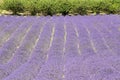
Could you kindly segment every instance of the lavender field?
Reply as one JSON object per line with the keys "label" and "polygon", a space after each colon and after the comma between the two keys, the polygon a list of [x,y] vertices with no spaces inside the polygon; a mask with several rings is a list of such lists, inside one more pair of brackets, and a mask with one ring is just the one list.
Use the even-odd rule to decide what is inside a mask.
{"label": "lavender field", "polygon": [[44,16],[39,17],[27,16],[28,17],[20,16],[0,16],[0,80],[120,80],[120,15],[108,15],[100,16],[102,15],[92,16],[81,16],[77,15],[79,16],[51,16],[53,17],[49,16],[44,17]]}

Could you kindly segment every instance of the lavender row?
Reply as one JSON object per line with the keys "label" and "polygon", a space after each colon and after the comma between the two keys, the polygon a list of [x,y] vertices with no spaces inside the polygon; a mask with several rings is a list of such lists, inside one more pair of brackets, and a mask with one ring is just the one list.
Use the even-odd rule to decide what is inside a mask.
{"label": "lavender row", "polygon": [[[111,51],[115,54],[120,54],[119,52],[120,42],[119,44],[119,39],[117,35],[120,35],[118,34],[114,34],[117,32],[113,32],[108,29],[109,28],[105,26],[107,26],[107,24],[102,24],[102,23],[96,26],[93,27],[97,27],[97,29],[102,36],[102,39],[103,37],[105,41]],[[114,28],[114,27],[113,26],[113,28]]]}
{"label": "lavender row", "polygon": [[0,48],[9,38],[10,40],[10,36],[12,35],[12,33],[16,31],[19,26],[20,21],[18,20],[19,21],[14,21],[12,24],[8,25],[7,26],[1,33],[0,36]]}
{"label": "lavender row", "polygon": [[[47,51],[46,51],[49,47],[50,43],[50,39],[52,31],[52,26],[47,26],[47,23],[44,27],[42,32],[41,33],[40,37],[36,46],[31,55],[31,57],[28,61],[28,62],[24,64],[9,76],[6,78],[5,79],[5,80],[14,79],[12,80],[21,79],[27,79],[25,80],[33,79],[37,74],[43,63],[46,61]],[[32,68],[32,72],[30,71]],[[45,34],[48,33],[47,35]],[[17,76],[14,76],[15,75]],[[19,76],[20,75],[22,76]]]}
{"label": "lavender row", "polygon": [[[20,46],[16,51],[12,59],[11,58],[11,62],[10,60],[9,63],[1,67],[3,68],[0,70],[6,70],[2,73],[0,74],[3,75],[5,76],[2,76],[1,75],[1,79],[6,77],[7,75],[8,77],[7,73],[8,75],[9,74],[17,68],[21,66],[19,65],[21,65],[27,61],[31,54],[32,50],[33,50],[38,37],[39,37],[39,34],[42,26],[41,26],[38,24],[38,25],[34,23],[31,27],[33,27],[29,29],[29,31],[25,36],[24,40],[23,40],[21,45]],[[38,23],[39,23],[40,22],[35,22]],[[6,73],[6,75],[3,74],[5,74]]]}
{"label": "lavender row", "polygon": [[29,22],[26,22],[21,25],[19,27],[12,35],[10,39],[1,47],[0,52],[0,64],[3,64],[8,62],[12,57],[13,55],[14,57],[14,54],[17,48],[19,48],[20,45],[25,36],[25,35],[29,29],[30,27],[27,23]]}
{"label": "lavender row", "polygon": [[[63,52],[64,44],[64,30],[63,26],[64,28],[63,24],[59,24],[63,22],[62,21],[59,23],[58,24],[56,19],[55,32],[54,30],[55,34],[54,32],[53,42],[51,47],[48,53],[48,57],[47,61],[42,67],[39,73],[35,79],[33,80],[40,80],[38,79],[46,80],[50,79],[51,80],[57,80],[55,79],[61,80],[63,79],[64,71],[64,58],[63,60],[64,56],[64,50]],[[44,75],[46,76],[43,76]]]}
{"label": "lavender row", "polygon": [[[119,26],[119,20],[118,16],[101,16],[97,15],[99,16],[74,16],[72,17],[68,16],[64,17],[62,16],[58,17],[54,15],[50,21],[51,16],[45,17],[14,17],[14,19],[18,19],[21,20],[20,24],[23,21],[28,21],[30,18],[31,22],[35,21],[34,25],[26,35],[22,43],[16,51],[9,62],[7,64],[1,65],[0,66],[0,78],[4,80],[36,80],[57,80],[55,79],[62,80],[93,80],[100,79],[107,80],[107,78],[111,80],[120,78],[120,68],[119,70],[120,65],[120,61],[119,56],[116,56],[116,54],[119,54],[119,31],[117,26]],[[44,22],[47,22],[47,19],[49,21],[45,26]],[[17,47],[12,47],[10,51],[14,49]],[[40,24],[42,26],[40,27],[35,27]],[[41,30],[41,28],[44,25],[44,29],[43,27]],[[13,39],[18,39],[16,38],[13,37]],[[104,19],[108,20],[106,21],[106,23]],[[20,42],[18,41],[17,45]],[[3,46],[5,46],[6,42]],[[12,40],[12,37],[10,39]]]}

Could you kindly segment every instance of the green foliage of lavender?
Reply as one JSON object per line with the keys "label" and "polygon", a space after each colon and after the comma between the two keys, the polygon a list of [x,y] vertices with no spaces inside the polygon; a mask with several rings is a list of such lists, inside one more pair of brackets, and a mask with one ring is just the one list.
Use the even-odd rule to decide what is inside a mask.
{"label": "green foliage of lavender", "polygon": [[44,15],[48,15],[61,14],[65,15],[69,14],[73,14],[77,13],[78,14],[85,15],[89,13],[90,11],[90,13],[94,13],[98,14],[102,12],[108,14],[120,14],[120,0],[3,0],[3,3],[1,3],[1,8],[6,10],[10,10],[14,13],[12,14],[16,14],[18,13],[27,11],[31,13],[31,15],[37,15],[35,14],[40,13]]}

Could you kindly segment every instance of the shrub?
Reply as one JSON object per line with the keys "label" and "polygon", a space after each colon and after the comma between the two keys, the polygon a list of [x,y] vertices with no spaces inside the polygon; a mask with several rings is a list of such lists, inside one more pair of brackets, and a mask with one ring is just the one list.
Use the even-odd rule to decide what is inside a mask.
{"label": "shrub", "polygon": [[109,6],[109,10],[107,11],[110,15],[110,13],[115,14],[120,12],[120,5],[118,4],[111,4],[113,5]]}
{"label": "shrub", "polygon": [[61,13],[63,14],[61,15],[67,15],[70,11],[72,9],[72,5],[69,1],[65,0],[66,1],[60,1],[58,5],[59,7],[58,8],[58,12]]}
{"label": "shrub", "polygon": [[108,6],[105,2],[101,1],[100,2],[96,2],[96,4],[92,3],[92,5],[91,10],[96,13],[99,14],[100,12],[105,10],[105,8],[106,10],[109,5]]}
{"label": "shrub", "polygon": [[4,0],[3,4],[4,8],[4,9],[13,11],[13,14],[17,14],[17,12],[23,12],[24,11],[24,7],[22,1],[23,0]]}
{"label": "shrub", "polygon": [[13,14],[16,14],[20,12],[24,12],[26,11],[31,13],[31,15],[37,15],[35,14],[40,13],[44,15],[53,15],[59,13],[63,13],[61,14],[66,15],[70,13],[75,14],[73,13],[78,13],[82,15],[84,15],[88,14],[88,11],[91,12],[99,14],[100,12],[104,12],[108,14],[113,14],[120,13],[120,0],[88,0],[90,1],[86,0],[4,0],[2,5],[0,5],[1,8],[6,10],[10,10],[13,11]]}
{"label": "shrub", "polygon": [[54,1],[46,0],[45,1],[41,1],[40,10],[40,12],[44,15],[52,15],[56,13],[57,11],[56,10],[56,6],[57,6],[55,2]]}
{"label": "shrub", "polygon": [[39,9],[38,4],[36,0],[32,1],[26,1],[26,4],[24,5],[25,7],[25,11],[29,11],[31,14],[32,15],[37,15],[35,14],[39,12]]}
{"label": "shrub", "polygon": [[79,8],[76,8],[79,14],[84,15],[88,14],[87,13],[87,10],[89,10],[89,4],[88,4],[84,1],[82,1],[82,3],[81,1],[78,7]]}

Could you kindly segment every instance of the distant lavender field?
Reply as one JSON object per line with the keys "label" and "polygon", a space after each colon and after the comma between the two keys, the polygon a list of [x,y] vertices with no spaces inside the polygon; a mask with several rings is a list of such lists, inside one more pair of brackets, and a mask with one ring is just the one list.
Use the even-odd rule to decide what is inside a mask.
{"label": "distant lavender field", "polygon": [[108,15],[100,16],[102,15],[99,15],[95,16],[58,16],[54,16],[52,17],[48,16],[44,17],[44,16],[38,17],[26,16],[28,17],[18,16],[0,16],[0,80],[120,80],[120,15]]}

